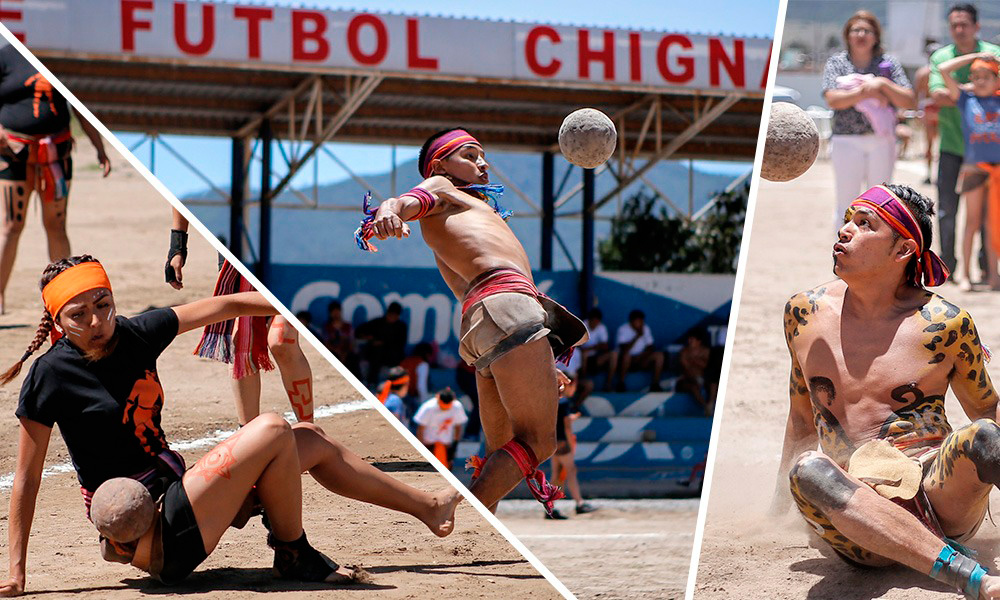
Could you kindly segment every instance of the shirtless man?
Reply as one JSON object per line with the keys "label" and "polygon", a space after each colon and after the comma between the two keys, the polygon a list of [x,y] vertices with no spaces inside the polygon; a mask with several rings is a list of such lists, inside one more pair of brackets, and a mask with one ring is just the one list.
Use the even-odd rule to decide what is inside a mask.
{"label": "shirtless man", "polygon": [[504,220],[506,214],[495,201],[503,186],[489,186],[488,165],[482,145],[466,131],[452,128],[430,137],[419,152],[418,168],[425,179],[419,186],[397,198],[387,199],[364,221],[356,236],[361,249],[372,249],[367,240],[408,237],[408,221],[420,219],[423,238],[432,251],[445,282],[463,304],[460,353],[466,362],[476,367],[481,419],[486,439],[486,460],[473,457],[469,463],[476,468],[471,490],[490,510],[524,478],[535,497],[551,511],[552,502],[563,494],[548,483],[536,466],[554,453],[559,382],[553,358],[586,340],[586,326],[562,307],[538,293],[531,278],[531,268],[524,249]]}
{"label": "shirtless man", "polygon": [[[961,541],[973,537],[984,518],[991,489],[1000,482],[1000,428],[996,425],[997,397],[985,366],[985,352],[970,314],[920,286],[942,284],[949,274],[940,259],[930,251],[932,202],[906,186],[887,185],[871,188],[850,206],[833,250],[834,272],[839,279],[791,297],[783,313],[786,337],[791,356],[790,409],[772,513],[785,513],[792,497],[807,522],[848,563],[873,566],[901,563],[963,590],[969,598],[1000,598],[1000,578],[986,575],[973,559],[956,552],[943,538]],[[944,412],[944,396],[950,386],[972,423],[953,432]],[[856,476],[863,451],[876,448],[891,456],[888,468]],[[912,490],[905,494],[907,468],[911,474]],[[789,475],[791,494],[782,478]]]}

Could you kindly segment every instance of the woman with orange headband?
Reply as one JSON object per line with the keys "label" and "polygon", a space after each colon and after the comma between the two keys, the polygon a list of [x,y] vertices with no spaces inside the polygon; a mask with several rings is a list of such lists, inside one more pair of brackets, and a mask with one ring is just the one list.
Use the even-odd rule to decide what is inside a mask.
{"label": "woman with orange headband", "polygon": [[[966,205],[966,220],[962,248],[962,277],[958,284],[965,291],[972,291],[970,269],[973,239],[986,219],[986,238],[981,243],[986,247],[987,261],[986,278],[992,290],[1000,290],[1000,277],[997,272],[997,258],[1000,253],[1000,96],[996,96],[1000,90],[1000,64],[992,53],[987,52],[964,55],[942,63],[939,68],[950,97],[959,110],[965,145],[964,163],[960,172],[957,192],[965,197]],[[964,67],[970,68],[969,84],[958,84],[952,73]]]}
{"label": "woman with orange headband", "polygon": [[170,449],[159,423],[164,396],[156,371],[156,359],[178,334],[226,319],[276,314],[275,308],[257,291],[208,298],[177,307],[152,310],[132,318],[117,316],[109,278],[100,263],[86,254],[49,264],[40,282],[45,310],[35,337],[20,360],[0,377],[0,383],[9,383],[50,335],[59,336],[50,349],[33,363],[24,380],[16,413],[20,422],[19,444],[9,520],[10,579],[0,582],[0,596],[17,595],[25,591],[27,543],[51,431],[56,422],[68,447],[89,514],[91,496],[104,481],[123,476],[141,481],[159,503],[158,515],[138,540],[125,543],[102,540],[105,559],[133,564],[168,584],[182,580],[208,556],[235,518],[247,509],[252,490],[267,517],[268,543],[275,551],[274,566],[280,577],[304,581],[342,581],[348,574],[309,545],[302,527],[301,473],[307,470],[319,483],[334,493],[410,514],[425,523],[437,536],[449,535],[453,526],[454,510],[462,496],[450,488],[432,494],[407,486],[369,465],[309,422],[291,426],[275,413],[261,415],[207,453],[188,470],[181,455]]}

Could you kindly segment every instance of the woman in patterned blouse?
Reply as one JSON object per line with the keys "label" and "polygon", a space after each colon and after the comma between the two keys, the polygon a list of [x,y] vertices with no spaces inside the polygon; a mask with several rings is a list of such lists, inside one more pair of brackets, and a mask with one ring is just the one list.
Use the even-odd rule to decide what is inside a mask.
{"label": "woman in patterned blouse", "polygon": [[823,82],[824,98],[834,111],[831,144],[831,154],[835,175],[836,204],[834,218],[835,229],[841,227],[846,209],[862,190],[872,185],[891,182],[896,153],[895,109],[915,108],[916,99],[912,86],[896,58],[883,52],[881,45],[881,28],[876,16],[862,9],[847,19],[843,32],[846,49],[830,57],[825,66]]}

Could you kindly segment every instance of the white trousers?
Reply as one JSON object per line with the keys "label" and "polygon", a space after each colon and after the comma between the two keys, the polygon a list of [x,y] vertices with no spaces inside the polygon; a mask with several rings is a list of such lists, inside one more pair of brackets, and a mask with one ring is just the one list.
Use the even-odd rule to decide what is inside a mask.
{"label": "white trousers", "polygon": [[834,210],[834,227],[839,230],[842,225],[846,210],[861,192],[875,185],[892,182],[892,176],[896,155],[896,139],[894,137],[868,135],[832,135],[830,142],[830,151],[835,177],[835,187],[836,203]]}

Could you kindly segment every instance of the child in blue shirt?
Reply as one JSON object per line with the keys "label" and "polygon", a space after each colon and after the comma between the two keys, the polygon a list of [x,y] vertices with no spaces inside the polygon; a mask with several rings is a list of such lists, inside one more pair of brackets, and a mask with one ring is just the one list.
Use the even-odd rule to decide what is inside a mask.
{"label": "child in blue shirt", "polygon": [[[1000,290],[1000,278],[997,274],[996,262],[1000,241],[1000,181],[1000,95],[1000,64],[991,53],[972,53],[949,60],[940,65],[940,73],[950,95],[960,112],[965,146],[964,162],[960,176],[958,192],[966,198],[966,223],[963,241],[963,274],[958,286],[965,291],[971,291],[970,262],[973,238],[985,218],[987,239],[982,240],[987,252],[987,278],[992,290]],[[951,73],[971,63],[970,83],[962,85],[957,83]],[[987,198],[987,187],[991,192]]]}

